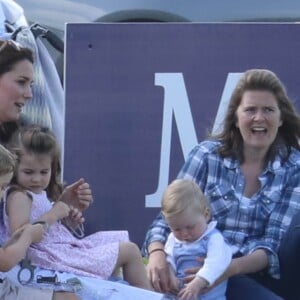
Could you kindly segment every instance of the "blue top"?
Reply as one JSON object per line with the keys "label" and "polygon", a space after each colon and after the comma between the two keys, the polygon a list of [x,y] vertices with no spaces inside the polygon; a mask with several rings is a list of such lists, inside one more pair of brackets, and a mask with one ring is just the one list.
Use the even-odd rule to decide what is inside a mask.
{"label": "blue top", "polygon": [[[220,145],[219,141],[204,141],[197,145],[191,152],[186,162],[177,177],[190,179],[196,182],[210,201],[213,217],[218,223],[217,227],[232,246],[245,256],[258,249],[265,249],[268,256],[270,275],[276,278],[280,277],[279,262],[277,254],[282,236],[287,229],[295,212],[300,209],[300,152],[293,148],[288,158],[284,158],[278,153],[273,161],[269,162],[259,178],[261,189],[249,199],[249,206],[241,205],[245,184],[245,180],[240,168],[239,161],[233,158],[221,157],[217,151]],[[162,215],[159,214],[149,228],[143,248],[145,254],[149,244],[154,241],[165,242],[170,231]]]}

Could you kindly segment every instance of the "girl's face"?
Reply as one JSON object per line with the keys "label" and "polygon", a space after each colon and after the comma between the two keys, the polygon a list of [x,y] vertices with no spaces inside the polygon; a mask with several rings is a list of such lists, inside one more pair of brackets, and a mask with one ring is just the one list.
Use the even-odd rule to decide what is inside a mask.
{"label": "girl's face", "polygon": [[236,127],[238,127],[243,138],[244,146],[244,150],[261,150],[267,152],[269,148],[276,138],[278,132],[278,128],[282,125],[281,114],[275,96],[269,91],[255,91],[246,91],[243,96],[236,113],[237,117]]}
{"label": "girl's face", "polygon": [[0,199],[2,198],[3,194],[3,193],[5,189],[9,184],[13,176],[13,172],[8,173],[3,175],[0,175]]}
{"label": "girl's face", "polygon": [[18,62],[17,62],[12,70],[3,74],[0,78],[0,123],[12,121],[16,121],[19,119],[22,109],[28,100],[29,101],[32,97],[32,91],[31,87],[33,80],[33,66],[31,62],[27,60],[23,60]]}
{"label": "girl's face", "polygon": [[25,189],[29,190],[37,194],[41,192],[47,188],[49,184],[51,175],[51,156],[46,154],[35,154],[26,152],[20,157],[20,161],[17,168],[17,172],[16,176],[17,180],[17,183]]}
{"label": "girl's face", "polygon": [[175,237],[179,240],[185,242],[192,242],[200,238],[206,230],[210,215],[209,209],[206,210],[204,214],[196,212],[192,209],[187,209],[179,214],[173,217],[166,218],[166,220]]}

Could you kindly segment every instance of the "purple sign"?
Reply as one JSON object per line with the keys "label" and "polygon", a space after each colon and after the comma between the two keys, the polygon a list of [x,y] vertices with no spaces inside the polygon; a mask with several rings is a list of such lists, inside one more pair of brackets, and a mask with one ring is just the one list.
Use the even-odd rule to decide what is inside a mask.
{"label": "purple sign", "polygon": [[226,105],[231,92],[241,73],[249,68],[266,68],[275,71],[285,84],[289,95],[299,106],[300,88],[300,26],[296,24],[240,24],[160,23],[102,24],[67,24],[66,33],[66,126],[64,176],[69,183],[83,176],[93,187],[95,202],[86,213],[88,233],[100,230],[127,229],[133,241],[141,245],[148,226],[159,211],[160,197],[167,184],[175,178],[189,152],[194,145],[205,138],[208,130],[219,130]]}

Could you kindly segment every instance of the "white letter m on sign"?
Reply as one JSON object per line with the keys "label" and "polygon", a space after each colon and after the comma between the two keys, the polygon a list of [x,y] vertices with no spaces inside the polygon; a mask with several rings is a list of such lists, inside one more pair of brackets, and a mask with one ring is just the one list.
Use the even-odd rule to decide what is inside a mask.
{"label": "white letter m on sign", "polygon": [[[155,73],[155,85],[164,87],[164,101],[163,116],[162,133],[159,171],[158,186],[156,192],[145,197],[145,207],[160,207],[161,198],[164,191],[168,184],[169,178],[169,172],[171,145],[172,129],[172,121],[173,115],[177,126],[180,141],[183,154],[185,160],[192,149],[198,142],[192,116],[189,102],[182,73]],[[232,91],[241,75],[241,73],[229,73],[225,85],[214,124],[213,131],[215,133],[221,129],[224,115],[228,105],[228,101],[231,95]]]}

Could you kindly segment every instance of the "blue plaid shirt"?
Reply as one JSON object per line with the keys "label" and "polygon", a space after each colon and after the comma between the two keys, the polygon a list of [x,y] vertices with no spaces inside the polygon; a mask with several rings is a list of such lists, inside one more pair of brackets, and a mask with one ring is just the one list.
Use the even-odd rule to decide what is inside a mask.
{"label": "blue plaid shirt", "polygon": [[[269,265],[268,271],[270,275],[276,278],[280,277],[279,262],[277,254],[282,237],[291,222],[292,217],[300,208],[300,152],[294,149],[285,161],[279,154],[268,164],[259,178],[261,185],[260,190],[251,197],[247,206],[241,204],[245,182],[244,177],[240,169],[239,162],[235,159],[222,157],[217,153],[220,143],[216,141],[204,141],[195,147],[191,152],[186,162],[177,177],[190,179],[196,182],[210,201],[214,219],[218,222],[218,228],[230,244],[239,250],[244,256],[258,249],[264,249],[268,255]],[[159,214],[149,228],[143,248],[146,255],[148,246],[151,242],[158,241],[165,243],[170,230],[161,214]]]}

